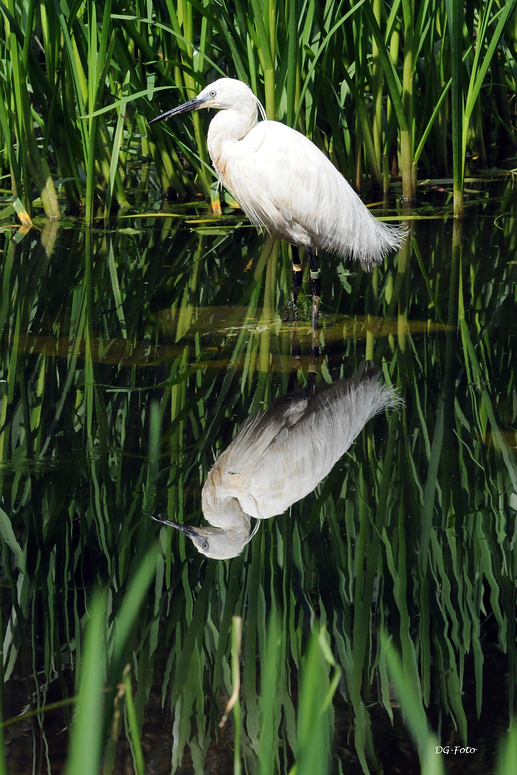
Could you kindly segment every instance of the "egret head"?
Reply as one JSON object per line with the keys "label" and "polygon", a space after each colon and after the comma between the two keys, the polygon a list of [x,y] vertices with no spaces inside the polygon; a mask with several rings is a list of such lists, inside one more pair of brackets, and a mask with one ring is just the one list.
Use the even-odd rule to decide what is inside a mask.
{"label": "egret head", "polygon": [[199,552],[210,558],[219,560],[232,558],[239,555],[253,534],[244,533],[240,530],[224,530],[220,528],[212,527],[197,528],[187,524],[181,524],[158,517],[151,516],[154,520],[166,525],[173,527],[179,530],[189,537]]}
{"label": "egret head", "polygon": [[203,108],[210,108],[218,110],[233,109],[238,109],[245,106],[249,107],[251,102],[263,111],[262,107],[250,88],[244,83],[236,79],[222,78],[208,85],[194,98],[160,115],[148,122],[150,124],[161,121],[182,113]]}

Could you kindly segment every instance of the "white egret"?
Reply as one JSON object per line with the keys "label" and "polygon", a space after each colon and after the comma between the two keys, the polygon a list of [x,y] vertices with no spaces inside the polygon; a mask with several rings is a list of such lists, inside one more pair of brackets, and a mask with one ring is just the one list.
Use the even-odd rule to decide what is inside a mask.
{"label": "white egret", "polygon": [[362,362],[356,374],[350,379],[316,387],[313,391],[302,391],[281,397],[262,413],[248,420],[225,451],[221,454],[210,471],[202,491],[202,510],[211,527],[196,527],[156,518],[160,522],[175,527],[189,536],[200,553],[215,559],[225,559],[237,556],[256,531],[259,524],[251,532],[251,518],[262,520],[281,514],[312,491],[340,459],[369,420],[384,409],[399,407],[401,401],[396,391],[379,381],[379,372],[372,362]]}
{"label": "white egret", "polygon": [[[399,247],[405,235],[404,229],[387,225],[375,219],[345,179],[323,153],[301,133],[279,122],[266,120],[258,122],[258,108],[265,120],[264,109],[249,87],[239,80],[223,78],[209,85],[194,98],[152,119],[149,124],[192,110],[211,108],[219,110],[209,125],[207,143],[210,156],[221,183],[227,188],[253,223],[279,235],[291,245],[305,247],[309,258],[313,305],[313,329],[317,327],[321,281],[316,256],[318,250],[334,252],[344,258],[351,256],[368,272],[381,263],[386,253]],[[302,269],[296,249],[293,253],[293,294],[295,302],[301,282]]]}

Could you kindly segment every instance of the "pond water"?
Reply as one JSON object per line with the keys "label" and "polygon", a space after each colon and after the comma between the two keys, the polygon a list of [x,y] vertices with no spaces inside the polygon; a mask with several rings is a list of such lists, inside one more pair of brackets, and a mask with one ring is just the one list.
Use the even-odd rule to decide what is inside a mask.
{"label": "pond water", "polygon": [[[147,773],[233,772],[236,720],[218,726],[232,689],[231,652],[232,617],[242,617],[240,710],[242,771],[259,772],[260,741],[266,716],[272,729],[270,757],[281,773],[289,771],[299,746],[296,715],[311,632],[321,630],[335,665],[323,660],[323,695],[336,675],[337,688],[330,711],[335,730],[324,772],[420,772],[418,754],[403,719],[379,633],[391,634],[406,676],[426,712],[449,772],[490,773],[514,710],[517,681],[516,619],[517,407],[517,200],[511,181],[479,191],[460,224],[436,204],[407,217],[411,239],[372,276],[330,256],[320,257],[323,279],[318,359],[311,358],[311,323],[284,321],[280,313],[290,294],[291,262],[288,246],[258,234],[234,211],[216,222],[200,207],[116,220],[112,229],[88,231],[71,222],[26,232],[0,232],[1,270],[0,449],[4,721],[33,710],[4,729],[10,772],[59,772],[63,766],[72,706],[50,707],[72,696],[93,589],[107,590],[107,638],[138,564],[157,540],[161,543],[156,572],[127,652]],[[378,364],[384,383],[397,388],[405,407],[377,415],[315,491],[280,516],[264,521],[239,556],[222,562],[202,557],[186,535],[151,521],[146,511],[180,523],[204,524],[200,492],[215,457],[227,447],[244,421],[296,386],[302,388],[314,369],[321,384],[352,376],[365,358]],[[132,771],[134,751],[125,737],[122,713],[107,760],[117,772]],[[278,625],[273,693],[269,684],[271,665],[268,631],[272,618]]]}

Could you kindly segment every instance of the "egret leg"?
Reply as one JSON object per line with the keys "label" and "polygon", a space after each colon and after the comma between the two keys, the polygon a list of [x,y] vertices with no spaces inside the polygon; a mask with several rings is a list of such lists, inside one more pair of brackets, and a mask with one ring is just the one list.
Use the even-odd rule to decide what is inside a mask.
{"label": "egret leg", "polygon": [[315,254],[311,245],[307,245],[306,250],[308,255],[310,267],[310,274],[312,297],[312,322],[313,334],[317,331],[318,326],[319,308],[321,293],[321,286],[320,269],[319,269]]}
{"label": "egret leg", "polygon": [[294,246],[292,246],[292,296],[286,303],[285,308],[287,315],[286,320],[298,320],[298,315],[297,300],[303,277],[303,267],[300,261],[298,249]]}
{"label": "egret leg", "polygon": [[300,261],[299,254],[297,247],[292,246],[292,265],[293,269],[292,288],[293,300],[295,307],[300,287],[302,283],[303,275],[303,267]]}
{"label": "egret leg", "polygon": [[292,295],[285,305],[285,309],[286,315],[285,320],[293,321],[298,319],[298,315],[297,300],[303,277],[303,267],[300,261],[298,249],[294,246],[292,246]]}

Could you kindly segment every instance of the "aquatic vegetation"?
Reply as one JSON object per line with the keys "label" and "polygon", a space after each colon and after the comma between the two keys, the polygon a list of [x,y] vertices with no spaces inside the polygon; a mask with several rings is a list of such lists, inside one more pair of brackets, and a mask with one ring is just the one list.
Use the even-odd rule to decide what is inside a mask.
{"label": "aquatic vegetation", "polygon": [[[202,524],[201,489],[215,456],[227,447],[237,426],[295,386],[302,388],[308,378],[311,323],[292,326],[276,313],[290,291],[291,259],[279,241],[258,239],[248,226],[207,231],[195,216],[186,229],[179,218],[131,219],[129,228],[110,231],[59,229],[50,224],[42,234],[1,231],[0,468],[0,524],[5,695],[10,736],[5,759],[15,749],[17,722],[30,724],[32,738],[22,737],[41,770],[56,757],[52,720],[71,732],[69,772],[85,772],[84,718],[97,721],[88,742],[89,770],[111,772],[126,739],[135,771],[164,754],[173,773],[185,762],[199,773],[212,756],[224,767],[250,772],[314,771],[307,742],[308,719],[317,718],[317,754],[327,771],[374,771],[387,761],[421,761],[422,772],[439,772],[440,758],[426,759],[430,744],[477,747],[476,766],[492,773],[497,764],[487,736],[503,739],[515,707],[517,668],[515,629],[515,525],[517,482],[515,451],[516,253],[515,198],[510,182],[470,210],[464,224],[434,215],[411,223],[412,237],[394,265],[390,262],[369,281],[361,274],[344,276],[325,255],[321,336],[325,354],[318,379],[328,382],[351,376],[366,356],[380,365],[384,382],[401,390],[405,409],[377,417],[311,497],[265,523],[241,556],[220,563],[200,556],[186,537],[149,520],[144,510],[182,523]],[[402,716],[412,715],[416,751],[395,741],[407,739]],[[223,727],[218,726],[239,677],[239,701]],[[301,358],[292,360],[293,334],[300,338]],[[240,644],[233,618],[242,619]],[[400,680],[396,651],[408,686]],[[11,687],[23,685],[15,702]]]}
{"label": "aquatic vegetation", "polygon": [[454,184],[454,208],[460,213],[466,175],[515,168],[516,0],[472,0],[465,5],[459,0],[337,2],[259,0],[221,0],[217,5],[180,0],[155,3],[87,0],[77,4],[7,0],[0,8],[6,33],[0,41],[0,65],[3,86],[0,101],[1,170],[12,198],[0,215],[28,221],[37,202],[48,217],[58,217],[63,210],[84,212],[87,222],[135,204],[147,207],[165,192],[174,197],[192,197],[200,193],[218,209],[220,204],[208,158],[202,116],[194,114],[192,122],[169,129],[147,126],[147,120],[195,95],[207,82],[226,75],[246,81],[265,106],[266,114],[300,130],[319,146],[358,190],[367,186],[377,193],[391,191],[400,178],[403,198],[414,199],[418,179],[445,179]]}

